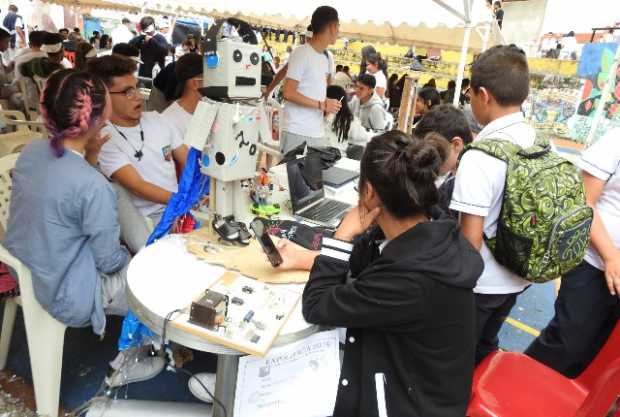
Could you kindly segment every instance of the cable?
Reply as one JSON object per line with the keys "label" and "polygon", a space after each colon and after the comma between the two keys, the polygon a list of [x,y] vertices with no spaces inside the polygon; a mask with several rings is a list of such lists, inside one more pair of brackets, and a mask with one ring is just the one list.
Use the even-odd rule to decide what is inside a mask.
{"label": "cable", "polygon": [[213,399],[214,403],[218,405],[222,410],[224,414],[224,417],[227,417],[227,411],[224,405],[220,400],[216,398],[214,394],[210,392],[208,388],[204,385],[202,381],[189,371],[181,368],[176,368],[175,371],[178,371],[190,377],[190,379],[195,379],[200,385],[207,394]]}
{"label": "cable", "polygon": [[[227,411],[223,403],[212,393],[210,391],[203,383],[203,382],[192,373],[184,369],[168,366],[168,368],[174,372],[180,372],[190,377],[190,379],[195,379],[213,401],[216,404],[221,408],[224,414],[224,417],[227,417]],[[162,346],[165,350],[168,345],[166,341],[166,331],[168,322],[169,322],[174,314],[183,312],[186,309],[175,309],[167,314],[164,319],[162,331]],[[165,354],[164,356],[166,359],[167,357]]]}

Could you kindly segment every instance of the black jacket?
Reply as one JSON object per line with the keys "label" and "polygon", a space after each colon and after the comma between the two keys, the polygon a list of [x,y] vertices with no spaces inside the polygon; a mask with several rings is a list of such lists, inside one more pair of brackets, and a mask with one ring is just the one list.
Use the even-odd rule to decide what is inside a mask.
{"label": "black jacket", "polygon": [[[322,253],[316,260],[303,294],[303,315],[309,323],[347,328],[347,337],[334,417],[379,417],[379,408],[385,407],[389,417],[463,417],[469,400],[474,364],[474,298],[472,290],[483,269],[483,262],[479,254],[461,234],[456,223],[450,219],[421,223],[388,243],[381,254],[375,249],[376,229],[358,239],[355,246],[324,238]],[[357,278],[347,283],[349,269]],[[346,259],[351,250],[351,266]]]}
{"label": "black jacket", "polygon": [[164,36],[158,33],[157,33],[147,42],[145,35],[140,35],[132,39],[129,43],[132,46],[140,50],[140,58],[144,63],[140,65],[139,72],[139,76],[148,78],[152,78],[152,73],[155,63],[159,64],[160,70],[163,70],[165,66],[165,59],[169,51],[169,46]]}

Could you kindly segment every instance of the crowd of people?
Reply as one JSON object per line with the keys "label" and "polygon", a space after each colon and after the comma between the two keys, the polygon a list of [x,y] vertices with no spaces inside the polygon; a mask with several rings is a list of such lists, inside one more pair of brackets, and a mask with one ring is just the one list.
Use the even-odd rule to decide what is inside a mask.
{"label": "crowd of people", "polygon": [[[526,54],[514,46],[495,46],[477,57],[460,92],[454,82],[441,94],[432,80],[419,90],[413,135],[394,130],[389,108],[398,106],[405,78],[387,77],[387,68],[376,51],[365,51],[363,71],[353,78],[347,67],[335,67],[329,48],[339,36],[338,10],[325,5],[314,11],[304,44],[292,50],[264,95],[269,96],[278,82],[283,81],[284,114],[280,147],[283,155],[304,143],[311,147],[333,146],[360,160],[359,203],[344,219],[331,238],[323,238],[323,251],[311,252],[283,239],[278,245],[283,261],[279,269],[305,269],[311,273],[302,298],[303,316],[309,323],[345,328],[344,354],[334,415],[381,415],[382,408],[394,415],[463,417],[469,403],[474,367],[499,348],[498,332],[519,297],[532,284],[497,260],[488,243],[498,233],[508,165],[479,150],[464,150],[474,141],[505,141],[525,149],[535,145],[536,133],[520,111],[529,91],[530,78]],[[37,103],[50,140],[33,142],[22,151],[15,167],[5,247],[31,270],[36,299],[53,317],[70,326],[91,326],[98,335],[105,331],[107,314],[123,315],[128,311],[125,293],[128,262],[146,243],[150,223],[157,223],[173,193],[178,192],[177,172],[183,170],[189,151],[182,138],[202,95],[203,59],[191,39],[182,46],[186,52],[167,65],[165,39],[149,16],[142,18],[137,35],[130,39],[128,22],[117,30],[129,41],[115,44],[108,55],[96,56],[92,42],[77,41],[75,68],[66,68],[63,51],[72,34],[35,32],[29,34],[30,49],[22,54],[14,76],[39,78],[44,81]],[[620,131],[611,131],[582,155],[583,182],[568,185],[585,188],[588,203],[594,210],[590,247],[582,264],[564,276],[552,320],[525,353],[570,378],[582,372],[602,347],[620,316],[620,149],[615,142]],[[150,76],[155,63],[162,69],[153,82],[153,92],[159,92],[159,111],[146,111],[137,75]],[[125,373],[123,381],[108,380],[110,385],[145,379],[144,371],[134,366],[135,375]],[[0,30],[0,50],[10,48],[11,34]],[[451,104],[458,93],[460,107]]]}

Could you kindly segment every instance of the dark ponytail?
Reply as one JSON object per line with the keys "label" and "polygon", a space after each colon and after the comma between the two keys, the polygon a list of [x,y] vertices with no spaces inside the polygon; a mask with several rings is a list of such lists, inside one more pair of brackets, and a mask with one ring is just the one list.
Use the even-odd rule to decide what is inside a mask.
{"label": "dark ponytail", "polygon": [[339,142],[343,142],[348,140],[348,135],[353,117],[353,115],[348,105],[345,90],[341,87],[336,85],[332,85],[327,88],[327,98],[338,100],[341,102],[341,108],[336,115],[332,125],[332,129],[337,135]]}
{"label": "dark ponytail", "polygon": [[378,195],[386,210],[397,218],[405,218],[422,213],[427,213],[433,205],[438,204],[439,196],[435,183],[441,168],[449,153],[448,142],[441,139],[438,135],[426,137],[424,141],[416,140],[399,131],[390,131],[371,140],[368,144],[361,162],[360,193],[369,182]]}

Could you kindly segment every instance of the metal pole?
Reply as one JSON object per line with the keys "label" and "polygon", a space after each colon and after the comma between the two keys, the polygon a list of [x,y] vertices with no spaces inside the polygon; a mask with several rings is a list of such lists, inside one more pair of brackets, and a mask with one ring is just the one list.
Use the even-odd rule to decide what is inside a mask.
{"label": "metal pole", "polygon": [[483,45],[482,43],[482,48],[481,52],[483,52],[488,48],[488,44],[490,36],[492,29],[492,23],[488,23],[484,25],[484,34],[482,37]]}
{"label": "metal pole", "polygon": [[[227,417],[233,417],[239,360],[239,356],[233,355],[225,355],[222,354],[218,355],[216,379],[215,396],[225,407]],[[220,406],[214,402],[213,407],[213,417],[224,417],[224,412]]]}
{"label": "metal pole", "polygon": [[615,80],[618,67],[620,63],[620,46],[618,46],[614,60],[609,72],[608,78],[602,92],[601,97],[597,106],[593,121],[585,144],[587,148],[591,144],[595,137],[604,111],[607,100],[615,83]]}
{"label": "metal pole", "polygon": [[469,45],[472,29],[471,23],[467,21],[465,28],[460,61],[458,69],[458,73],[453,103],[454,106],[459,106],[460,94],[463,80]]}

